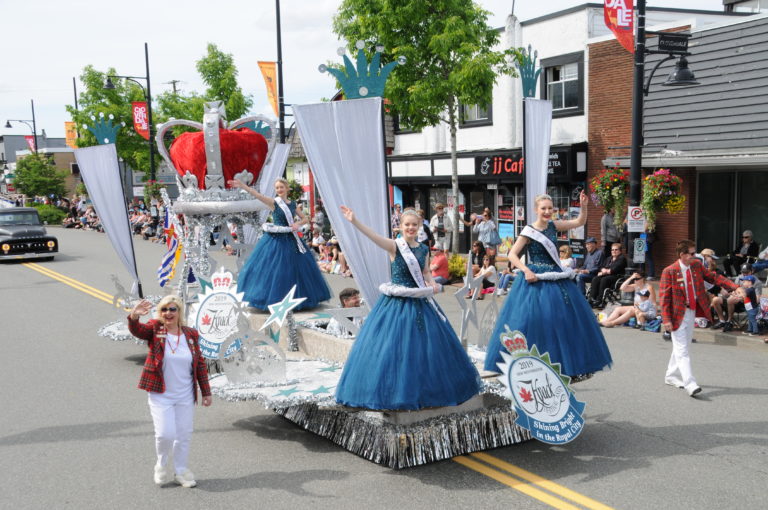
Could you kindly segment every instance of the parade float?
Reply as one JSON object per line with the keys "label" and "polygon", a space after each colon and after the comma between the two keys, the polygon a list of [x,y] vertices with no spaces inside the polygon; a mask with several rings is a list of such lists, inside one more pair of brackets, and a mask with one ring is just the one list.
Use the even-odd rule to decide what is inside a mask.
{"label": "parade float", "polygon": [[[337,403],[334,394],[358,328],[349,317],[363,317],[368,309],[334,309],[327,312],[346,326],[353,334],[338,338],[323,332],[312,312],[303,312],[298,325],[293,310],[301,303],[292,290],[265,314],[250,308],[237,284],[238,272],[266,218],[266,206],[240,190],[227,187],[232,178],[270,193],[267,187],[284,170],[286,158],[274,156],[276,130],[270,120],[258,116],[227,122],[221,104],[209,104],[202,123],[176,119],[158,127],[156,142],[162,157],[177,171],[180,196],[172,206],[172,223],[178,242],[176,253],[181,252],[177,292],[190,304],[187,323],[199,331],[202,351],[212,369],[210,386],[214,394],[229,402],[255,401],[292,422],[368,460],[397,469],[426,464],[459,455],[514,444],[535,438],[557,444],[571,440],[579,433],[581,404],[576,402],[567,386],[569,381],[547,357],[528,351],[523,335],[509,331],[501,343],[508,349],[501,383],[495,374],[485,373],[480,392],[460,405],[413,410],[352,408]],[[330,218],[365,301],[373,305],[379,297],[379,285],[389,280],[389,258],[365,254],[366,241],[346,228],[338,208],[345,203],[357,208],[371,227],[388,235],[388,208],[383,147],[383,84],[395,63],[380,66],[378,50],[370,64],[359,46],[356,68],[345,55],[346,72],[321,66],[339,79],[349,100],[315,105],[293,105],[298,129]],[[468,269],[464,285],[454,296],[462,310],[460,338],[466,350],[469,322],[480,330],[479,345],[468,349],[473,362],[482,367],[483,346],[499,312],[495,300],[478,325],[476,302],[482,283]],[[213,230],[229,233],[233,225],[236,239],[229,238],[240,259],[234,272],[215,265],[208,252]],[[166,148],[166,133],[175,126],[194,127],[200,132],[182,134]],[[535,430],[554,430],[552,422],[567,422],[570,432],[544,437]],[[247,227],[255,233],[250,244],[245,241]],[[269,177],[262,169],[266,161],[271,163]],[[189,285],[192,274],[200,287]]]}

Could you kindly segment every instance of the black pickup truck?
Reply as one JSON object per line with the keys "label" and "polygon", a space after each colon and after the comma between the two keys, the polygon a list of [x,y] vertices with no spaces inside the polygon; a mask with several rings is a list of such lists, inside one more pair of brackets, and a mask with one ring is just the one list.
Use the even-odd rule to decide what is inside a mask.
{"label": "black pickup truck", "polygon": [[59,247],[57,239],[47,233],[39,218],[36,208],[16,207],[14,208],[0,208],[0,260],[39,258],[43,260],[52,260]]}

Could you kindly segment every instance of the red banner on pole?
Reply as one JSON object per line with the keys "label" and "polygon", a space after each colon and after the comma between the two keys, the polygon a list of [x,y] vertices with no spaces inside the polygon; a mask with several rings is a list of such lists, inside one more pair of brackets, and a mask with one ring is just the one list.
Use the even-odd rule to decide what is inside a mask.
{"label": "red banner on pole", "polygon": [[135,131],[148,141],[150,136],[147,109],[147,102],[132,102],[132,106],[134,125]]}
{"label": "red banner on pole", "polygon": [[634,13],[632,0],[604,0],[604,18],[606,26],[611,30],[621,45],[630,53],[634,53]]}
{"label": "red banner on pole", "polygon": [[35,151],[36,150],[35,143],[35,137],[31,135],[28,135],[24,137],[31,151]]}

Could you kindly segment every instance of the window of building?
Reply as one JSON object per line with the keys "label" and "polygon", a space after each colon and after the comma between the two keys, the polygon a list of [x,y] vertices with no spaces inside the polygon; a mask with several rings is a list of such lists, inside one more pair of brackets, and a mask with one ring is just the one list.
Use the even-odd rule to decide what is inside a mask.
{"label": "window of building", "polygon": [[574,108],[578,108],[578,86],[579,82],[578,71],[578,65],[575,63],[571,63],[560,66],[554,66],[547,69],[547,98],[552,101],[553,107],[553,111]]}
{"label": "window of building", "polygon": [[492,108],[491,104],[484,106],[476,104],[472,105],[467,105],[461,104],[459,108],[459,123],[460,127],[471,127],[493,125],[492,114]]}
{"label": "window of building", "polygon": [[552,100],[553,108],[553,118],[580,115],[584,115],[584,76],[583,53],[580,52],[542,60],[541,65],[543,69],[541,87],[541,98]]}

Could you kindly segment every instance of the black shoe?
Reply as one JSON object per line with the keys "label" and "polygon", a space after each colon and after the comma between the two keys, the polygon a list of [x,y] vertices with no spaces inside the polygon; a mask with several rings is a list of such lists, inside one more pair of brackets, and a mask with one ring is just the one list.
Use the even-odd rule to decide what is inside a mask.
{"label": "black shoe", "polygon": [[670,341],[672,340],[671,333],[665,331],[662,336],[665,341]]}
{"label": "black shoe", "polygon": [[694,338],[692,338],[691,341],[693,343],[697,343],[697,340]]}
{"label": "black shoe", "polygon": [[726,323],[718,320],[712,327],[712,329],[719,329],[724,327]]}
{"label": "black shoe", "polygon": [[729,332],[733,330],[733,324],[730,322],[728,322],[724,324],[722,329],[724,333],[725,332]]}

